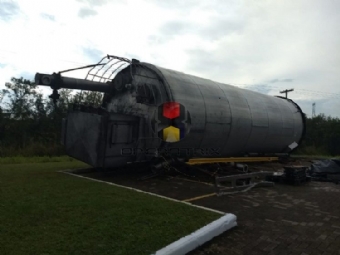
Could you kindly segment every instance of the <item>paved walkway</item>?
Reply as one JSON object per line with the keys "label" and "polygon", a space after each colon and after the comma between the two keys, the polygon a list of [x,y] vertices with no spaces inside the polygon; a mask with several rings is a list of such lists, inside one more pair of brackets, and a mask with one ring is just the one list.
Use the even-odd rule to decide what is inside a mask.
{"label": "paved walkway", "polygon": [[[238,227],[226,232],[189,254],[193,255],[244,254],[280,254],[285,255],[292,254],[301,255],[340,254],[340,186],[333,183],[310,182],[300,186],[294,186],[283,184],[277,184],[273,187],[263,188],[255,188],[245,193],[240,193],[232,195],[212,196],[193,201],[192,203],[237,215]],[[213,186],[195,182],[186,181],[180,178],[155,178],[142,182],[130,173],[121,174],[107,173],[88,173],[82,175],[128,186],[163,195],[180,200],[184,200],[214,192]]]}
{"label": "paved walkway", "polygon": [[262,188],[254,189],[246,193],[216,197],[204,198],[193,203],[227,212],[233,213],[237,216],[238,227],[225,233],[192,253],[190,255],[216,254],[282,254],[286,255],[291,254],[303,255],[311,254],[340,254],[340,185],[336,185],[332,183],[312,182],[302,186],[277,185],[271,188]]}

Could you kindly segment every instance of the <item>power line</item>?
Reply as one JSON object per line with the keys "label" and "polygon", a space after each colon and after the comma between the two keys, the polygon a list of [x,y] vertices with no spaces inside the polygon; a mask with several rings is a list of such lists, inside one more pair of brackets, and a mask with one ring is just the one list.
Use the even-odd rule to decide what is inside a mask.
{"label": "power line", "polygon": [[316,94],[318,98],[323,99],[339,99],[340,97],[340,96],[334,95],[330,95],[320,94],[322,93],[318,94],[316,93],[304,92],[296,91],[296,94],[300,95],[309,96],[316,97]]}
{"label": "power line", "polygon": [[[62,59],[54,57],[48,56],[49,59],[60,60],[58,61],[71,63],[73,64],[86,65],[88,64],[73,61]],[[24,54],[12,51],[4,50],[0,49],[0,51],[5,52],[7,52],[13,54],[19,55],[23,55]],[[4,57],[4,55],[1,56]]]}
{"label": "power line", "polygon": [[321,91],[323,92],[319,91],[311,90],[301,89],[299,89],[297,90],[306,91],[319,94],[319,93],[326,94],[335,95],[339,95],[340,97],[340,94],[332,92],[327,92]]}
{"label": "power line", "polygon": [[[304,94],[306,93],[312,95],[316,95],[314,94],[321,96],[319,95],[326,96],[333,96],[340,97],[340,94],[339,94],[332,92],[319,91],[303,89],[295,89],[293,90],[299,94]],[[242,84],[228,83],[228,84],[236,86],[244,86],[249,88],[247,89],[251,89],[253,87],[255,87],[260,85],[262,84]],[[276,86],[265,84],[265,86],[274,89],[281,89],[281,88]]]}

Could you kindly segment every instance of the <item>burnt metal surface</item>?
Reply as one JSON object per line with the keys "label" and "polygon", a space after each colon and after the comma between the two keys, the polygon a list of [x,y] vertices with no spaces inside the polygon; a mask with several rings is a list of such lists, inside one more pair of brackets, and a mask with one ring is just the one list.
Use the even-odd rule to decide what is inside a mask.
{"label": "burnt metal surface", "polygon": [[43,74],[37,73],[35,76],[35,83],[40,85],[49,86],[53,89],[58,89],[62,88],[69,89],[73,89],[93,91],[104,92],[109,93],[110,91],[110,86],[104,83],[100,82],[90,81],[82,79],[79,79],[67,77],[63,77],[59,74],[55,73],[51,75],[47,74]]}
{"label": "burnt metal surface", "polygon": [[288,146],[294,142],[298,143],[302,135],[304,127],[300,110],[292,103],[288,100],[261,94],[256,92],[241,89],[230,85],[219,83],[174,71],[154,66],[154,68],[160,70],[165,78],[170,87],[171,92],[174,101],[178,101],[186,107],[192,116],[192,128],[190,134],[182,141],[178,142],[175,146],[189,146],[202,148],[214,146],[220,148],[221,153],[220,156],[242,155],[254,152],[258,153],[285,152],[289,151]]}
{"label": "burnt metal surface", "polygon": [[[305,122],[304,115],[298,105],[289,99],[270,96],[171,70],[146,63],[109,55],[101,60],[97,65],[93,65],[85,80],[63,77],[59,74],[36,76],[37,84],[51,86],[55,94],[58,88],[70,88],[95,91],[104,93],[102,108],[105,112],[99,116],[87,114],[86,121],[71,114],[67,117],[67,123],[77,123],[78,129],[67,126],[63,133],[68,137],[63,140],[67,147],[73,148],[71,156],[75,155],[79,159],[98,167],[113,167],[129,162],[149,160],[159,156],[157,149],[176,148],[182,151],[168,154],[168,156],[188,158],[199,157],[209,158],[254,155],[271,155],[277,153],[289,153],[300,143],[305,131]],[[181,140],[175,143],[168,143],[161,141],[151,127],[154,113],[160,105],[167,102],[178,102],[190,113],[191,121],[190,132]],[[79,135],[80,130],[85,130],[88,123],[97,123],[97,127],[90,132]],[[121,122],[120,126],[112,131],[112,125],[116,118]],[[118,143],[109,138],[112,132],[120,139]],[[122,155],[122,150],[131,149],[131,155]],[[86,144],[91,144],[92,148],[90,155],[87,149]],[[93,144],[100,144],[101,151],[95,149]],[[146,153],[147,148],[155,149],[153,153]],[[200,149],[194,151],[182,150],[188,148]],[[133,140],[127,139],[132,135],[128,132],[133,132]],[[98,122],[105,115],[107,120]],[[87,118],[93,118],[92,122]]]}

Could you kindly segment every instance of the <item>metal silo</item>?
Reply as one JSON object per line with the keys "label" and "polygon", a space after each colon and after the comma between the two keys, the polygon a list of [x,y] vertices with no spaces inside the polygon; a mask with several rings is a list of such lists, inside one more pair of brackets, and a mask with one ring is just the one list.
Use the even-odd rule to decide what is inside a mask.
{"label": "metal silo", "polygon": [[[82,80],[54,75],[37,74],[36,79],[37,84],[48,85],[55,90],[62,87],[96,91],[105,93],[101,111],[97,113],[82,111],[71,112],[65,120],[63,127],[63,142],[68,154],[96,167],[113,167],[123,165],[129,162],[146,161],[159,156],[166,150],[167,156],[188,158],[197,157],[230,157],[257,154],[264,155],[282,153],[288,153],[300,143],[305,131],[305,122],[304,115],[299,106],[290,99],[270,96],[167,69],[135,60],[131,61],[109,55],[98,64],[102,64],[106,60],[100,70],[92,69],[86,80]],[[179,103],[185,112],[186,117],[190,116],[190,130],[183,139],[176,142],[167,142],[158,136],[152,125],[155,115],[161,106],[170,102]],[[113,69],[118,63],[126,64],[123,69]],[[112,64],[112,60],[118,60],[116,64]]]}

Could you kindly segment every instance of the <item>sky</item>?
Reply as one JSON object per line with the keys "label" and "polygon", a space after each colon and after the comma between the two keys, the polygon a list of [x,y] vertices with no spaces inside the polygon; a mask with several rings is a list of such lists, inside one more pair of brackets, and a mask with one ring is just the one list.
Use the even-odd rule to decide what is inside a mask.
{"label": "sky", "polygon": [[[50,73],[95,63],[108,54],[129,58],[133,58],[167,68],[270,95],[283,95],[278,92],[287,89],[295,89],[287,96],[297,102],[309,118],[312,113],[312,103],[316,104],[316,114],[322,113],[327,116],[340,117],[340,1],[336,0],[260,0],[252,1],[230,0],[65,0],[0,0],[0,90],[13,77],[33,78],[36,72]],[[71,77],[85,78],[86,72],[80,71],[66,74]],[[44,88],[43,93],[50,94],[50,89]]]}

